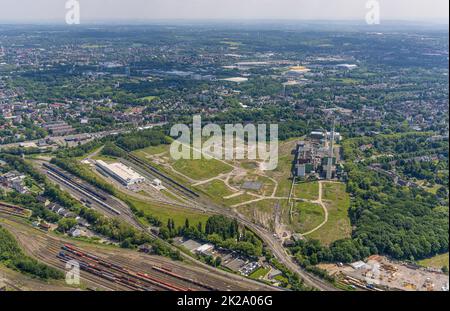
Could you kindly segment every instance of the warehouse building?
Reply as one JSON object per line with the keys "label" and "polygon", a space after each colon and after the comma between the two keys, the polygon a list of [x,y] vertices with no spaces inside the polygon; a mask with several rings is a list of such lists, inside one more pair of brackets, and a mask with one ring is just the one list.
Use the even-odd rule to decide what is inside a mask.
{"label": "warehouse building", "polygon": [[99,159],[96,163],[96,167],[122,184],[127,187],[144,182],[145,178],[140,175],[130,168],[121,163],[113,163],[109,164]]}

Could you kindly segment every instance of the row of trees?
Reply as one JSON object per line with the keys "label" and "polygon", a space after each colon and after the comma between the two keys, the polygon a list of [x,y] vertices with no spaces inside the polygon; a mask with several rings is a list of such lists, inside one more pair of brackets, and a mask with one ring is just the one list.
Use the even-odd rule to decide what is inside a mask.
{"label": "row of trees", "polygon": [[116,139],[116,144],[126,150],[131,151],[145,148],[151,146],[155,146],[163,144],[168,144],[169,140],[166,135],[165,132],[160,129],[149,129],[145,130],[139,131],[134,131],[130,133],[119,135]]}
{"label": "row of trees", "polygon": [[87,171],[75,160],[71,158],[52,158],[51,163],[58,166],[63,169],[71,173],[76,176],[81,178],[85,180],[89,183],[108,193],[113,195],[115,194],[114,187],[108,183],[99,178]]}
{"label": "row of trees", "polygon": [[176,236],[182,236],[199,240],[205,242],[209,242],[219,247],[226,249],[235,251],[245,256],[258,257],[262,255],[263,249],[263,244],[254,233],[238,225],[237,221],[221,215],[216,215],[208,218],[205,226],[200,222],[195,226],[190,225],[188,218],[182,226],[176,226],[176,225],[173,219],[168,219],[167,225],[162,227],[160,230],[160,236],[164,239],[169,239]]}
{"label": "row of trees", "polygon": [[[323,246],[317,241],[298,241],[290,249],[301,266],[309,267],[321,262],[350,262],[362,259],[372,254],[380,254],[389,256],[397,259],[414,261],[447,252],[449,248],[449,219],[448,208],[441,205],[439,199],[444,193],[437,195],[418,188],[398,186],[390,179],[384,175],[367,169],[363,164],[346,163],[346,170],[348,174],[347,190],[352,196],[349,214],[354,230],[350,239],[338,240],[328,246]],[[348,154],[354,154],[347,143],[343,150]]]}
{"label": "row of trees", "polygon": [[47,280],[48,279],[62,279],[64,276],[62,272],[39,262],[32,258],[25,255],[15,239],[7,230],[0,226],[0,262],[2,262],[8,267],[27,274]]}

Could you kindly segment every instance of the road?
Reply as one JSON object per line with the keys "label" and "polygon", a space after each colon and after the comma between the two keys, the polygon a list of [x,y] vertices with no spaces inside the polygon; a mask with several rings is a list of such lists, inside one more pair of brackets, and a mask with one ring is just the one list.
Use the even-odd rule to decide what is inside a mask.
{"label": "road", "polygon": [[[211,202],[201,202],[196,200],[192,202],[200,210],[209,212],[213,214],[222,214],[234,218],[255,232],[265,243],[279,261],[292,271],[298,274],[304,281],[306,285],[325,291],[336,291],[336,288],[317,277],[306,272],[298,266],[291,255],[289,255],[279,241],[274,238],[271,232],[264,228],[247,220],[246,218],[235,211],[225,210],[221,207],[217,206]],[[124,133],[130,130],[115,130],[95,133],[95,137],[98,138],[114,134],[115,133]],[[214,269],[187,255],[182,253],[184,257],[211,270],[215,273],[223,274],[222,270]],[[18,146],[22,143],[17,143],[0,146],[0,149],[14,146]],[[128,218],[127,221],[136,227],[139,226],[135,221],[131,221]],[[226,272],[226,275],[235,277],[237,276]],[[153,126],[163,125],[161,124],[154,124]],[[60,139],[64,139],[66,137],[60,137]]]}
{"label": "road", "polygon": [[[81,144],[86,143],[94,139],[98,138],[102,138],[110,135],[127,133],[132,131],[130,129],[122,128],[118,129],[105,131],[90,133],[86,133],[74,134],[62,136],[48,136],[45,138],[49,138],[55,142],[59,145],[65,145],[67,139],[79,138],[84,136],[84,135],[88,134],[92,137],[86,140],[80,141]],[[30,145],[38,143],[40,139],[32,140],[1,145],[0,146],[0,150],[5,149]],[[135,130],[141,130],[153,127],[165,125],[166,121],[161,123],[152,123],[138,128]]]}
{"label": "road", "polygon": [[[266,245],[272,252],[276,259],[284,265],[291,271],[296,273],[303,279],[305,284],[322,291],[338,291],[338,289],[320,278],[309,273],[300,268],[291,255],[287,253],[281,242],[276,239],[271,232],[259,225],[255,224],[236,212],[231,211],[227,212],[222,208],[219,214],[226,214],[226,216],[234,218],[239,222],[249,228],[261,238]],[[215,209],[213,213],[219,213]]]}
{"label": "road", "polygon": [[[181,256],[188,262],[197,267],[207,271],[213,275],[225,278],[238,284],[243,284],[242,288],[265,290],[281,290],[278,288],[266,285],[260,282],[243,277],[239,275],[233,274],[210,266],[182,252],[181,251]],[[89,186],[95,189],[103,195],[108,198],[108,202],[114,199],[126,207],[119,209],[122,213],[119,215],[112,215],[106,210],[97,204],[93,204],[92,207],[98,211],[111,217],[116,217],[120,218],[140,231],[144,231],[151,236],[160,240],[167,246],[175,250],[179,250],[177,248],[150,232],[148,229],[137,222],[133,214],[129,210],[128,206],[124,203],[91,185]],[[65,190],[69,192],[75,199],[80,200],[85,197],[83,194],[67,186],[59,180],[52,178],[48,175],[50,181],[59,185]],[[65,170],[64,173],[69,175]],[[37,165],[39,169],[43,169]],[[117,204],[115,208],[119,208]],[[60,171],[64,170],[59,169]]]}

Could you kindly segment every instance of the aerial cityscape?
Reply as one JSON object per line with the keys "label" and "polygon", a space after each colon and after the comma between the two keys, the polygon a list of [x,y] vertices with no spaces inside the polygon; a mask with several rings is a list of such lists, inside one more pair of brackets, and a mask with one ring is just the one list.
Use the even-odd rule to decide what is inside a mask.
{"label": "aerial cityscape", "polygon": [[270,21],[182,20],[133,23],[65,23],[63,14],[60,23],[4,22],[0,13],[0,291],[250,291],[254,292],[299,291],[449,291],[449,130],[448,23],[385,21],[375,25],[362,21]]}

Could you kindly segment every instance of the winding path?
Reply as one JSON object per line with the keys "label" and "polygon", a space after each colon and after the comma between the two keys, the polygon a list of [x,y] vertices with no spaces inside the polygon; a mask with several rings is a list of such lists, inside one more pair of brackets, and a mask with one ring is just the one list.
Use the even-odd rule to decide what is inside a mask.
{"label": "winding path", "polygon": [[320,205],[324,211],[325,217],[324,221],[315,228],[305,233],[302,233],[303,236],[311,234],[319,229],[328,222],[328,211],[325,205],[322,200],[323,188],[323,181],[319,181],[319,196],[318,200],[312,201],[309,202],[311,203],[315,203]]}

